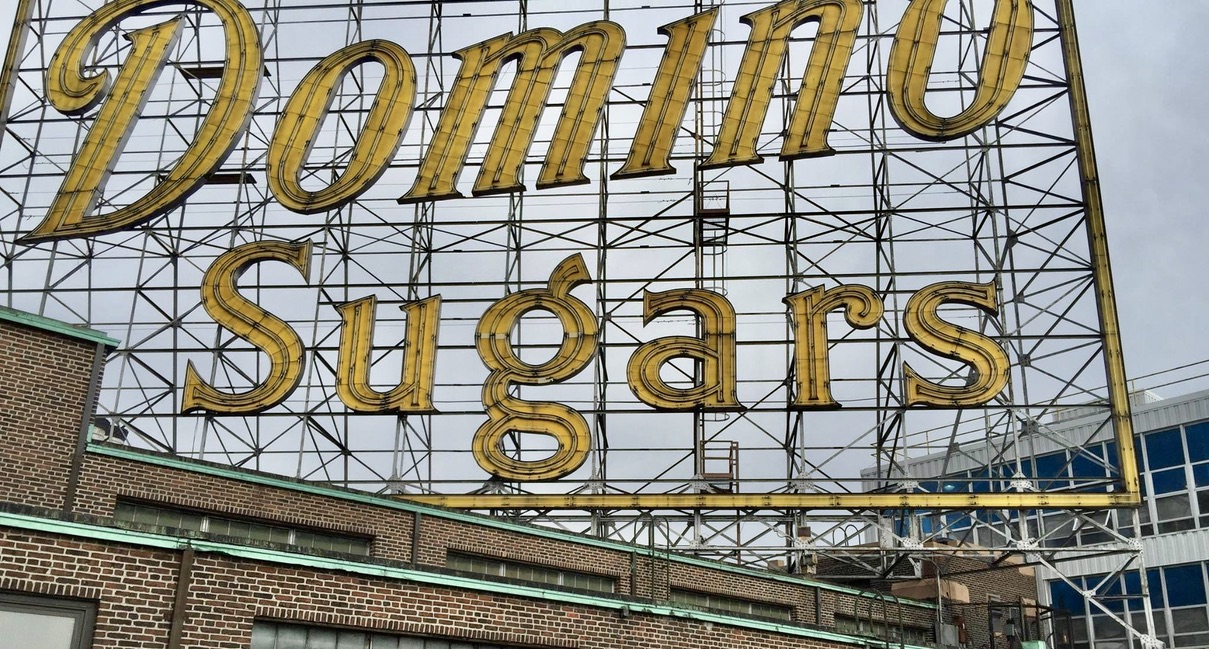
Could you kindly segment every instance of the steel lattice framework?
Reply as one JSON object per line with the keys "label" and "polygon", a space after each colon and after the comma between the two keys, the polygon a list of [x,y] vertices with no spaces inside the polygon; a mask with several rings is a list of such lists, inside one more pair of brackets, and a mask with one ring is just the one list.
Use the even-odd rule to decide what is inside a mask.
{"label": "steel lattice framework", "polygon": [[[124,341],[108,362],[99,409],[129,445],[391,495],[620,495],[605,508],[492,508],[497,515],[750,564],[783,559],[803,569],[820,553],[871,577],[901,574],[932,539],[958,537],[1054,566],[1083,549],[1051,542],[1084,526],[1102,527],[1124,570],[1140,561],[1129,527],[1106,526],[1099,510],[1073,509],[1064,529],[1030,529],[1014,511],[986,508],[998,493],[1120,493],[1130,477],[1088,445],[1128,411],[1121,381],[1109,369],[1118,355],[1107,261],[1069,0],[1035,0],[1033,40],[1024,80],[1007,107],[988,126],[944,143],[921,140],[899,127],[887,106],[886,62],[908,0],[867,1],[828,140],[835,155],[786,161],[777,159],[815,33],[809,23],[794,31],[757,144],[762,163],[702,170],[716,140],[749,34],[740,17],[772,2],[722,2],[672,156],[675,172],[643,179],[610,179],[627,155],[667,39],[656,28],[713,6],[703,2],[645,3],[641,0],[442,2],[426,0],[243,0],[261,31],[265,70],[250,127],[221,169],[183,205],[143,225],[114,233],[27,245],[17,240],[40,222],[96,113],[67,117],[49,104],[43,83],[55,49],[100,0],[40,0],[15,21],[0,169],[0,304],[91,326]],[[622,24],[628,42],[585,165],[589,184],[401,205],[452,90],[459,49],[502,33],[544,27],[566,30],[595,19]],[[546,285],[555,266],[575,253],[582,255],[592,281],[573,292],[599,316],[600,341],[589,368],[565,383],[514,388],[523,398],[567,404],[584,415],[591,429],[591,452],[582,468],[559,482],[530,484],[491,478],[471,458],[472,436],[485,417],[480,392],[489,372],[476,351],[476,324],[490,305],[509,294]],[[308,69],[337,49],[375,37],[399,43],[412,55],[418,75],[414,113],[398,155],[371,190],[340,209],[302,216],[280,207],[265,181],[269,142],[289,96]],[[214,101],[224,42],[222,26],[200,5],[170,2],[121,22],[93,49],[93,66],[116,71],[128,55],[127,31],[181,15],[186,25],[105,189],[100,209],[127,205],[160,180],[190,144]],[[270,364],[264,355],[215,323],[203,308],[198,287],[217,256],[245,242],[305,240],[314,246],[309,279],[283,264],[261,263],[242,277],[240,291],[297,330],[306,347],[304,379],[287,401],[255,416],[180,415],[186,362],[219,390],[243,391],[260,382]],[[699,336],[701,324],[685,311],[644,323],[643,292],[698,287],[723,295],[735,306],[739,412],[656,412],[627,388],[627,361],[640,344],[665,335]],[[909,408],[903,398],[904,364],[939,384],[963,385],[974,380],[967,365],[920,349],[903,328],[910,295],[938,281],[994,282],[999,302],[994,317],[968,306],[944,310],[944,319],[997,341],[1012,362],[1007,389],[985,406],[944,409]],[[397,382],[407,331],[400,305],[442,295],[433,414],[392,415],[352,413],[335,395],[340,318],[334,306],[370,295],[378,297],[371,378],[382,387]],[[842,409],[793,410],[794,326],[783,298],[809,289],[851,284],[870,286],[885,305],[885,316],[869,330],[848,327],[839,311],[830,320],[831,389]],[[975,97],[992,1],[950,0],[928,84],[928,105],[939,114],[956,114]],[[371,108],[382,70],[363,64],[345,76],[304,167],[303,186],[320,187],[338,178]],[[924,509],[907,497],[901,507],[785,509],[766,506],[760,494],[929,494],[967,492],[973,509]],[[540,364],[559,346],[563,329],[550,315],[534,311],[510,335],[523,361]],[[522,176],[536,178],[574,67],[561,67]],[[469,172],[481,166],[515,72],[505,65],[470,151]],[[631,494],[735,495],[732,509],[625,507]],[[1040,447],[1061,449],[1067,459],[1061,486],[1030,469]],[[680,358],[664,366],[663,379],[676,386],[699,382],[701,368]],[[547,456],[550,444],[517,434],[504,442],[517,458]],[[1053,427],[1076,410],[1095,422],[1076,436]],[[1089,459],[1103,471],[1071,474],[1077,458]]]}

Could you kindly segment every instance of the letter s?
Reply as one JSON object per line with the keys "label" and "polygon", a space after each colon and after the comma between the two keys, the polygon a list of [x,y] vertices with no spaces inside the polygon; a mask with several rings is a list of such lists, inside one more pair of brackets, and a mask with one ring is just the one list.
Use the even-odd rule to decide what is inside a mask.
{"label": "letter s", "polygon": [[940,385],[926,381],[905,362],[903,367],[906,383],[906,400],[908,405],[923,405],[943,407],[975,406],[989,402],[1005,388],[1009,379],[1010,362],[1004,350],[992,339],[981,333],[946,322],[937,313],[942,304],[953,303],[974,307],[991,316],[998,315],[994,283],[974,284],[962,282],[941,282],[923,288],[908,300],[904,321],[908,335],[919,345],[934,353],[967,364],[975,373],[971,384],[962,387]]}
{"label": "letter s", "polygon": [[200,410],[224,414],[254,414],[279,404],[296,388],[301,379],[305,359],[302,340],[289,325],[239,293],[237,283],[240,276],[252,266],[263,261],[278,261],[290,264],[306,278],[309,274],[311,243],[256,242],[242,245],[219,256],[205,274],[201,289],[203,306],[208,314],[221,326],[268,355],[271,363],[266,379],[248,391],[233,394],[219,391],[204,381],[191,362],[187,363],[181,410],[185,413]]}

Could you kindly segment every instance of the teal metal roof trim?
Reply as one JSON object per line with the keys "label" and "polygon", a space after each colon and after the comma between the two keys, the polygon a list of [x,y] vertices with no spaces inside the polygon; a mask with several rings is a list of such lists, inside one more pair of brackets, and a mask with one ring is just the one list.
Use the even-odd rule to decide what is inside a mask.
{"label": "teal metal roof trim", "polygon": [[71,521],[57,520],[0,511],[0,526],[85,539],[160,549],[179,550],[190,547],[197,551],[268,563],[342,572],[364,576],[398,580],[601,608],[714,623],[792,636],[811,638],[863,647],[892,647],[906,649],[923,649],[927,648],[829,632],[811,628],[650,603],[608,598],[592,595],[551,590],[532,586],[476,580],[472,578],[307,554],[296,554],[279,550],[115,528]]}
{"label": "teal metal roof trim", "polygon": [[[628,553],[658,557],[665,560],[727,572],[874,599],[888,597],[883,594],[843,586],[692,557],[662,550],[580,535],[558,530],[508,522],[485,516],[403,501],[367,493],[337,488],[245,469],[239,469],[213,463],[190,460],[176,456],[123,447],[90,443],[87,450],[91,453],[250,483],[413,513],[418,512],[426,515],[525,534]],[[935,604],[916,600],[893,598],[902,605],[931,610],[936,608]]]}
{"label": "teal metal roof trim", "polygon": [[116,349],[121,342],[103,333],[86,327],[73,325],[60,321],[14,309],[8,307],[0,306],[0,321],[6,321],[20,324],[34,328],[104,345]]}

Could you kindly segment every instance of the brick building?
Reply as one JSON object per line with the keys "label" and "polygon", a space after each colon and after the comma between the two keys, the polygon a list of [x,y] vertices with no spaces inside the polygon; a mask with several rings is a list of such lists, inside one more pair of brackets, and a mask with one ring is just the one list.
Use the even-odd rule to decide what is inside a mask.
{"label": "brick building", "polygon": [[892,647],[931,644],[936,606],[774,572],[757,571],[670,553],[317,485],[94,441],[93,402],[106,356],[117,344],[100,333],[0,308],[0,529],[0,637],[22,647],[236,647],[279,648],[412,647],[476,649],[491,646],[542,647],[879,647],[861,632],[893,639]]}
{"label": "brick building", "polygon": [[[857,569],[842,560],[826,556],[820,557],[817,569],[819,577],[837,579],[850,586],[879,591],[907,600],[936,601],[939,592],[941,599],[937,617],[947,633],[942,633],[941,646],[958,646],[979,649],[1014,649],[1030,639],[1047,638],[1046,649],[1067,649],[1069,644],[1057,640],[1053,630],[1067,630],[1071,622],[1068,615],[1059,620],[1044,607],[1037,607],[1037,571],[1016,557],[1006,557],[1000,552],[953,540],[943,543],[927,541],[914,555],[920,558],[918,569],[899,555],[879,550],[876,546],[862,546],[871,552],[870,560],[882,562],[887,578],[870,578],[868,566]],[[1009,638],[1008,620],[1016,627]]]}

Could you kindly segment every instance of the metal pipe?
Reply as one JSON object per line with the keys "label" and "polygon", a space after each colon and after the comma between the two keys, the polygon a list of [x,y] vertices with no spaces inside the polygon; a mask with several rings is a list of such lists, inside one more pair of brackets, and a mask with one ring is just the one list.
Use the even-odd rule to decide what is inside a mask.
{"label": "metal pipe", "polygon": [[815,585],[814,592],[815,596],[814,599],[815,603],[814,618],[815,625],[822,625],[821,618],[821,613],[822,609],[821,598],[822,589]]}
{"label": "metal pipe", "polygon": [[1131,413],[1114,290],[1109,261],[1109,252],[1100,186],[1081,62],[1072,0],[1056,0],[1055,5],[1059,34],[1067,76],[1077,158],[1081,180],[1094,282],[1098,294],[1097,305],[1104,345],[1104,360],[1107,377],[1112,420],[1119,451],[1118,457],[1122,486],[1130,501],[1127,506],[1135,507],[1140,503],[1141,491],[1134,449]]}
{"label": "metal pipe", "polygon": [[937,607],[936,620],[934,632],[934,639],[939,645],[943,622],[943,605],[942,582],[940,575],[940,568],[934,559],[927,557],[920,557],[920,560],[929,562],[933,567],[937,601]]}
{"label": "metal pipe", "polygon": [[637,592],[636,588],[637,574],[637,551],[630,551],[630,574],[629,593],[631,597],[635,596]]}
{"label": "metal pipe", "polygon": [[102,371],[107,350],[107,345],[98,342],[95,349],[88,389],[87,390],[75,447],[71,460],[63,505],[63,512],[71,512],[75,506],[83,458],[86,451]]}
{"label": "metal pipe", "polygon": [[422,513],[418,510],[413,511],[413,527],[412,531],[410,555],[411,563],[413,567],[418,566],[419,562],[419,555]]}
{"label": "metal pipe", "polygon": [[166,649],[180,649],[182,640],[183,628],[185,622],[188,593],[192,578],[192,571],[195,555],[193,546],[186,546],[182,553],[174,601],[170,633]]}

